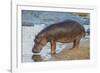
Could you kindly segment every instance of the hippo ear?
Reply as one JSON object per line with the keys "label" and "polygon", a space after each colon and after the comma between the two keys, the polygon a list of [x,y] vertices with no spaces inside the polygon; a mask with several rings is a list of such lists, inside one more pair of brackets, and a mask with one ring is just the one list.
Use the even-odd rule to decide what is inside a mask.
{"label": "hippo ear", "polygon": [[44,37],[44,33],[43,35],[42,33],[40,37]]}
{"label": "hippo ear", "polygon": [[37,42],[41,41],[39,40],[41,39],[36,39]]}

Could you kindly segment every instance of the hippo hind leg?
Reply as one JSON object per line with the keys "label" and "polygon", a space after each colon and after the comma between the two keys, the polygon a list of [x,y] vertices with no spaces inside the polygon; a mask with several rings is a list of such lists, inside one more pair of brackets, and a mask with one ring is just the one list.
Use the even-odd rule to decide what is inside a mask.
{"label": "hippo hind leg", "polygon": [[76,39],[73,41],[73,47],[72,48],[74,49],[79,48],[80,38]]}

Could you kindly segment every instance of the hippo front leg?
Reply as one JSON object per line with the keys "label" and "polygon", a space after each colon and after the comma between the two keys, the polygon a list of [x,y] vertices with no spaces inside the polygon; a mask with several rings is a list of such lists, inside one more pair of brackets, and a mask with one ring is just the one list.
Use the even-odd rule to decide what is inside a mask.
{"label": "hippo front leg", "polygon": [[56,42],[53,40],[51,40],[50,44],[51,42],[51,55],[57,54],[56,53]]}

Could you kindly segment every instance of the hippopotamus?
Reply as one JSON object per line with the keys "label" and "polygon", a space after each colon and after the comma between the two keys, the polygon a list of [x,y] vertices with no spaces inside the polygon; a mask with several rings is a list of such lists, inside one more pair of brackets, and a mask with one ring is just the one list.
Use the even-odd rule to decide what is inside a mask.
{"label": "hippopotamus", "polygon": [[39,53],[45,45],[49,42],[50,42],[51,48],[51,53],[52,55],[56,54],[56,42],[67,43],[73,43],[72,49],[75,48],[79,48],[79,44],[82,37],[85,36],[85,30],[83,26],[79,23],[77,21],[71,20],[65,20],[67,21],[63,21],[58,23],[52,24],[48,26],[41,31],[35,36],[34,43],[35,43],[32,49],[32,52],[35,53]]}

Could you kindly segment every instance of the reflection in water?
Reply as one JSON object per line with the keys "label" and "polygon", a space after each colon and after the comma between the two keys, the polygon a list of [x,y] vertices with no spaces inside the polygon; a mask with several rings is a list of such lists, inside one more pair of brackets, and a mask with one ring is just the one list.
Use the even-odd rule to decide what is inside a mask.
{"label": "reflection in water", "polygon": [[35,62],[39,62],[43,61],[41,55],[32,55],[32,60]]}

